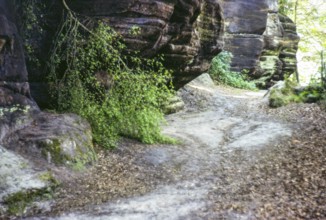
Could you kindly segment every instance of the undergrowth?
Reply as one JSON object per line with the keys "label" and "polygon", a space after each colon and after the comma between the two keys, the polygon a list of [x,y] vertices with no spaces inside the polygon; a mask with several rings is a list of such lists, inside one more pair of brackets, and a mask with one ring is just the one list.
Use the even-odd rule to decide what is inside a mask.
{"label": "undergrowth", "polygon": [[[161,57],[153,59],[143,58],[136,53],[132,53],[128,51],[119,34],[105,24],[100,23],[89,33],[70,12],[64,20],[53,48],[49,67],[50,71],[49,78],[53,85],[52,94],[55,101],[57,110],[61,112],[73,112],[87,119],[92,127],[94,141],[98,144],[107,148],[114,147],[120,136],[125,136],[137,139],[145,143],[164,142],[172,141],[161,134],[160,126],[164,119],[161,107],[172,94],[171,77],[171,72],[163,67]],[[96,78],[96,73],[102,73],[102,79]],[[104,85],[107,80],[110,86]]]}
{"label": "undergrowth", "polygon": [[304,87],[300,87],[289,78],[285,80],[285,85],[281,88],[273,88],[270,95],[269,99],[271,107],[278,107],[286,105],[292,102],[314,103],[318,103],[323,109],[326,109],[326,63],[324,57],[324,51],[321,51],[320,68],[316,75],[320,74],[320,76],[315,76],[310,79],[309,85]]}
{"label": "undergrowth", "polygon": [[279,85],[279,87],[272,88],[270,92],[269,99],[269,103],[270,107],[275,108],[287,105],[288,104],[293,102],[297,102],[297,103],[302,101],[299,96],[296,95],[294,91],[294,87],[296,86],[296,83],[288,79],[286,80],[285,80],[283,85]]}
{"label": "undergrowth", "polygon": [[326,91],[320,83],[312,83],[305,87],[298,87],[297,83],[296,83],[290,79],[286,79],[284,85],[279,88],[272,88],[270,92],[269,101],[269,106],[275,108],[284,106],[290,103],[301,103],[299,102],[306,103],[319,103],[323,106],[326,106]]}
{"label": "undergrowth", "polygon": [[230,52],[224,51],[213,58],[211,66],[209,73],[214,80],[220,83],[233,87],[237,88],[254,90],[256,89],[255,83],[247,81],[245,74],[237,72],[231,71],[230,62],[231,64],[232,55]]}

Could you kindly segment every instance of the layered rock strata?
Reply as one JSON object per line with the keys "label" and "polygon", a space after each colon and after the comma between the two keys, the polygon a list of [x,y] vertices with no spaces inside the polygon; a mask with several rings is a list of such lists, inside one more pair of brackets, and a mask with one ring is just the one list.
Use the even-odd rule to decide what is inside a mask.
{"label": "layered rock strata", "polygon": [[278,13],[277,1],[267,0],[249,0],[245,1],[241,0],[229,0],[222,3],[223,13],[225,21],[225,50],[230,51],[234,57],[231,65],[233,70],[238,71],[244,71],[249,72],[250,76],[256,80],[258,86],[262,88],[268,88],[278,81],[283,80],[285,75],[289,75],[295,73],[297,69],[296,64],[296,52],[298,48],[299,37],[296,32],[295,24],[287,17]]}
{"label": "layered rock strata", "polygon": [[[277,0],[161,0],[124,0],[118,1],[90,0],[66,0],[68,6],[81,16],[100,20],[110,25],[116,30],[121,33],[130,49],[140,51],[143,56],[151,56],[164,53],[167,66],[174,70],[175,84],[180,87],[200,74],[208,70],[212,58],[224,49],[230,51],[234,56],[231,66],[234,71],[247,71],[253,79],[257,80],[257,84],[264,88],[273,85],[276,81],[284,79],[284,75],[293,74],[296,70],[296,62],[295,55],[299,39],[295,31],[295,26],[292,21],[278,13]],[[61,16],[57,16],[63,8],[61,1],[46,0],[46,5],[51,8],[50,12],[42,16],[43,20],[51,30],[43,30],[50,34],[45,35],[46,40],[40,43],[40,51],[49,51],[48,45],[43,42],[51,42],[56,29],[60,22]],[[38,79],[43,74],[33,70],[31,74],[31,79]],[[136,26],[140,31],[136,34],[132,31]],[[37,87],[35,91],[37,96],[41,87]],[[41,60],[47,56],[42,55]]]}
{"label": "layered rock strata", "polygon": [[[175,70],[175,83],[180,86],[189,81],[208,69],[212,58],[219,53],[222,49],[230,51],[234,56],[232,63],[232,69],[238,71],[247,70],[253,78],[257,80],[261,87],[269,87],[279,80],[296,71],[296,60],[295,55],[299,38],[296,33],[295,26],[291,20],[284,16],[278,14],[277,0],[220,0],[158,0],[154,1],[146,0],[123,0],[119,1],[89,0],[83,0],[77,1],[67,0],[68,6],[80,14],[98,19],[109,24],[121,33],[132,50],[139,50],[143,56],[152,56],[162,52],[166,58],[166,64]],[[1,0],[0,21],[0,41],[4,43],[0,48],[0,106],[5,107],[20,106],[27,106],[37,112],[39,109],[31,97],[23,51],[12,17],[10,9],[7,5],[8,1]],[[46,31],[51,34],[45,35],[50,40],[59,24],[61,17],[57,16],[62,8],[61,1],[47,0],[45,4],[54,8],[53,14],[42,15],[45,22],[51,30]],[[135,36],[132,32],[133,27],[138,27],[140,31]],[[40,42],[40,48],[45,52],[48,47]],[[31,72],[32,79],[39,73]],[[37,92],[39,97],[43,92]]]}
{"label": "layered rock strata", "polygon": [[[72,9],[80,14],[99,19],[111,25],[114,29],[122,34],[129,48],[140,51],[143,56],[152,56],[156,54],[165,54],[166,65],[175,70],[175,82],[179,85],[183,85],[208,69],[212,58],[222,50],[223,44],[223,22],[220,4],[217,0],[125,0],[118,1],[88,0],[72,1],[66,1]],[[131,31],[134,26],[140,29],[139,33],[135,35]]]}
{"label": "layered rock strata", "polygon": [[[145,55],[151,55],[159,53],[165,54],[168,66],[175,70],[175,80],[176,84],[182,85],[208,69],[210,64],[211,58],[218,54],[223,48],[233,54],[232,69],[239,72],[246,71],[256,80],[258,85],[264,88],[272,86],[276,82],[284,79],[284,75],[288,75],[296,72],[296,62],[295,55],[299,39],[295,30],[295,26],[291,20],[282,15],[278,14],[277,0],[220,0],[176,0],[172,1],[126,0],[116,2],[83,0],[78,2],[68,1],[72,8],[79,13],[106,21],[124,36],[130,48],[141,51]],[[139,35],[133,35],[130,30],[134,26],[140,27]]]}

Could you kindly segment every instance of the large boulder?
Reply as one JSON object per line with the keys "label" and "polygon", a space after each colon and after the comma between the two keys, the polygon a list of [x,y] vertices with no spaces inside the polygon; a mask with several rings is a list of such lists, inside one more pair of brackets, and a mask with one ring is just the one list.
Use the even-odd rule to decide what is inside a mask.
{"label": "large boulder", "polygon": [[38,160],[44,158],[49,164],[64,165],[73,168],[81,168],[90,163],[96,160],[92,142],[92,135],[90,126],[85,120],[74,114],[57,114],[43,113],[43,112],[35,114],[27,112],[25,113],[21,112],[5,113],[5,117],[0,120],[1,130],[2,134],[6,134],[0,139],[0,143],[8,149],[21,154]]}
{"label": "large boulder", "polygon": [[14,153],[9,151],[5,148],[0,145],[0,156],[1,154],[0,164],[0,219],[10,219],[4,215],[9,212],[12,215],[17,214],[21,214],[25,212],[28,204],[32,197],[36,197],[42,193],[48,193],[52,187],[54,187],[52,180],[54,180],[50,173],[44,168],[35,169],[34,165],[28,160]]}

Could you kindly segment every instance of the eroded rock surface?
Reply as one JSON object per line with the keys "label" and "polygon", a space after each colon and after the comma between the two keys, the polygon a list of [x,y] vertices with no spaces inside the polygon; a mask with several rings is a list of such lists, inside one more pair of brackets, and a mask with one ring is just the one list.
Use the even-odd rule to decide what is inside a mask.
{"label": "eroded rock surface", "polygon": [[[254,164],[257,159],[257,153],[269,148],[272,143],[281,142],[290,138],[292,133],[292,128],[288,125],[270,118],[263,114],[258,114],[259,105],[263,105],[261,98],[264,93],[240,90],[236,91],[221,87],[216,87],[208,74],[203,74],[185,86],[179,93],[186,105],[185,110],[167,116],[168,124],[163,127],[163,133],[177,138],[182,141],[180,145],[157,145],[147,146],[140,149],[136,146],[128,147],[132,151],[132,155],[139,162],[140,166],[151,167],[152,172],[159,175],[160,184],[150,191],[140,195],[111,199],[94,206],[82,206],[76,211],[67,210],[67,212],[51,213],[47,216],[37,216],[28,218],[34,220],[53,219],[57,220],[76,219],[117,219],[121,220],[138,219],[160,219],[164,220],[195,219],[240,219],[229,215],[237,215],[236,211],[229,209],[215,211],[209,210],[210,206],[228,201],[228,193],[233,192],[234,188],[230,187],[229,192],[218,194],[218,200],[211,200],[209,196],[214,191],[224,187],[224,183],[238,186],[244,183],[242,170],[244,161],[250,161]],[[242,211],[243,219],[254,219],[256,205],[258,205],[260,200],[253,196],[247,207],[251,211]],[[77,198],[68,196],[61,202],[65,204],[79,203]],[[117,195],[116,191],[110,189],[105,192],[108,196]],[[237,175],[237,179],[227,182],[229,174]],[[224,169],[237,167],[229,173],[225,173]],[[143,182],[145,177],[140,177]],[[61,210],[66,208],[61,205]],[[165,172],[171,176],[165,176]],[[125,182],[122,185],[127,188]],[[249,180],[251,185],[253,180]],[[241,192],[235,191],[241,195]],[[232,200],[232,204],[236,201]]]}
{"label": "eroded rock surface", "polygon": [[[181,87],[204,72],[208,70],[212,58],[224,49],[231,52],[234,56],[232,63],[232,69],[238,71],[246,70],[263,88],[272,86],[276,81],[284,79],[284,75],[293,74],[296,70],[296,60],[295,55],[299,39],[292,21],[284,16],[279,14],[277,0],[160,0],[123,0],[119,1],[89,0],[82,0],[78,1],[66,0],[68,6],[79,14],[82,21],[86,17],[100,20],[108,24],[121,33],[130,49],[140,51],[143,56],[151,56],[164,53],[167,66],[174,70],[174,82],[177,87]],[[39,42],[37,51],[48,51],[53,38],[60,23],[61,16],[57,16],[63,9],[61,1],[48,0],[45,4],[51,10],[39,17],[46,24],[43,28],[45,40],[31,39]],[[40,83],[44,78],[42,71],[33,71],[30,75],[34,81],[37,95],[42,87]],[[41,52],[39,58],[42,62],[46,62],[47,55]],[[136,35],[132,30],[136,27],[140,29]]]}
{"label": "eroded rock surface", "polygon": [[70,114],[64,114],[60,115],[45,113],[38,113],[40,114],[33,115],[27,120],[21,120],[26,118],[26,116],[16,117],[11,118],[15,120],[16,124],[21,124],[19,127],[15,126],[15,130],[1,140],[8,149],[38,158],[44,157],[50,163],[61,165],[74,166],[76,163],[82,166],[95,160],[95,155],[93,151],[91,128],[87,122],[76,115]]}
{"label": "eroded rock surface", "polygon": [[[28,76],[21,40],[19,36],[15,25],[12,20],[11,8],[6,1],[0,1],[0,101],[0,144],[9,149],[13,150],[41,156],[42,155],[50,161],[57,162],[59,160],[50,160],[59,157],[61,163],[83,161],[83,164],[94,160],[91,132],[89,124],[76,115],[58,115],[47,113],[42,113],[31,97],[28,80]],[[81,155],[85,153],[82,159]]]}
{"label": "eroded rock surface", "polygon": [[[117,2],[99,0],[93,1],[88,0],[78,1],[79,2],[68,1],[73,9],[89,16],[98,18],[108,23],[124,36],[127,44],[132,49],[141,51],[145,55],[152,55],[160,53],[165,54],[166,64],[176,70],[175,74],[176,80],[179,84],[184,84],[208,69],[211,59],[222,50],[223,23],[221,8],[219,2],[215,0],[178,0],[173,1],[131,0],[125,0]],[[140,32],[137,36],[131,33],[131,28],[135,26],[140,27]]]}
{"label": "eroded rock surface", "polygon": [[[23,52],[21,42],[19,38],[15,24],[9,20],[6,14],[10,11],[9,7],[4,8],[0,6],[0,107],[6,106],[19,105],[25,106],[26,105],[34,106],[32,107],[37,108],[37,107],[31,98],[30,93],[28,81],[28,75],[25,63],[24,53]],[[2,0],[0,3],[4,4]]]}
{"label": "eroded rock surface", "polygon": [[39,191],[44,190],[48,187],[51,187],[51,183],[44,177],[48,175],[46,169],[41,169],[35,170],[33,165],[29,161],[18,155],[14,153],[9,151],[1,146],[0,147],[0,154],[1,156],[0,165],[0,218],[3,211],[4,213],[7,208],[3,201],[6,201],[10,195],[14,195],[18,193],[23,193],[27,194],[31,191]]}
{"label": "eroded rock surface", "polygon": [[[25,212],[25,205],[21,205],[21,207],[11,207],[17,198],[17,204],[25,204],[25,198],[31,199],[31,197],[48,188],[49,184],[44,180],[40,179],[46,170],[49,164],[57,164],[80,168],[96,159],[93,149],[91,130],[89,124],[78,116],[74,115],[61,115],[41,112],[39,108],[30,95],[28,76],[21,40],[18,34],[13,18],[14,17],[7,1],[1,0],[0,3],[0,219],[7,208],[11,214]],[[5,200],[11,199],[10,204]],[[31,162],[38,161],[37,165]]]}
{"label": "eroded rock surface", "polygon": [[298,48],[299,37],[296,32],[296,26],[290,19],[285,16],[278,13],[277,1],[267,0],[245,0],[233,0],[229,1],[223,1],[222,5],[225,22],[225,50],[230,51],[234,56],[231,66],[233,70],[238,71],[246,70],[253,78],[257,80],[257,84],[262,88],[268,88],[278,81],[283,80],[285,75],[290,75],[295,73],[297,69],[296,64],[296,52]]}
{"label": "eroded rock surface", "polygon": [[[128,45],[135,50],[140,50],[143,55],[149,56],[159,53],[165,54],[167,64],[175,70],[175,84],[183,85],[208,69],[212,57],[218,54],[223,48],[232,52],[234,56],[232,66],[234,70],[248,69],[254,78],[261,79],[263,87],[268,87],[276,81],[282,79],[285,74],[289,74],[295,71],[295,55],[298,39],[293,23],[287,18],[278,14],[276,0],[230,0],[226,1],[208,0],[123,0],[119,1],[89,0],[77,1],[67,1],[70,7],[80,13],[106,22],[111,25],[123,35]],[[22,46],[14,22],[11,9],[5,4],[11,1],[0,0],[0,45],[0,102],[0,144],[11,153],[0,152],[0,157],[2,161],[12,154],[33,155],[38,158],[49,163],[66,164],[85,164],[95,160],[92,144],[89,125],[77,116],[73,115],[57,115],[41,112],[31,96]],[[234,104],[227,105],[228,97],[222,98],[221,94],[215,95],[206,88],[200,88],[200,92],[209,94],[207,99],[214,98],[213,106],[219,109],[210,116],[210,112],[198,116],[203,121],[207,115],[212,117],[233,110],[238,107]],[[272,128],[264,126],[263,122],[251,121],[251,127],[245,127],[246,119],[241,118],[232,122],[231,126],[240,126],[237,134],[229,133],[230,138],[239,134],[246,139],[246,135],[257,136],[255,131],[263,133]],[[192,128],[184,137],[191,145],[193,140]],[[141,29],[139,35],[134,35],[129,31],[136,26]],[[207,104],[204,99],[196,100],[202,108]],[[237,147],[239,142],[230,142],[226,146]],[[217,123],[222,122],[226,124],[230,122],[217,117]],[[59,24],[54,21],[52,16],[48,24]],[[209,128],[224,130],[214,125]],[[55,1],[49,0],[45,4],[51,4]],[[193,93],[193,89],[189,89],[185,92]],[[202,142],[206,147],[211,143]],[[208,126],[198,127],[206,130]],[[274,137],[282,135],[276,132]],[[31,72],[32,76],[39,73]],[[281,129],[276,126],[275,131]],[[205,154],[200,160],[206,158]],[[58,5],[62,1],[56,1]],[[189,168],[198,169],[194,166]],[[55,25],[50,27],[56,29]],[[192,147],[189,151],[193,153]]]}
{"label": "eroded rock surface", "polygon": [[[125,0],[117,2],[83,0],[78,2],[68,1],[73,9],[86,15],[98,18],[107,22],[123,35],[129,47],[146,55],[151,55],[159,53],[165,54],[167,64],[175,70],[175,80],[177,85],[182,85],[209,69],[211,59],[219,53],[223,48],[233,54],[232,69],[238,71],[247,70],[253,78],[258,80],[258,85],[265,88],[273,85],[276,81],[283,80],[285,75],[293,74],[296,70],[296,60],[295,56],[299,39],[293,22],[284,16],[279,14],[277,0],[230,0],[226,1],[208,0],[193,0],[155,1],[143,0],[139,1],[131,0]],[[135,26],[140,27],[140,35],[133,35],[130,30]]]}

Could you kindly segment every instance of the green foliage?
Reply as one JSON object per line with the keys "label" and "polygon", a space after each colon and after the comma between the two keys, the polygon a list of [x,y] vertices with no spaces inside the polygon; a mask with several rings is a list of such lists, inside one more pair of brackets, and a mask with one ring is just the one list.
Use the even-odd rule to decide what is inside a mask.
{"label": "green foliage", "polygon": [[275,108],[287,105],[287,104],[295,102],[297,103],[302,101],[301,97],[295,94],[295,90],[294,89],[296,85],[296,83],[288,79],[287,79],[284,86],[280,88],[274,88],[270,91],[269,102],[269,106],[273,108]]}
{"label": "green foliage", "polygon": [[[94,141],[103,147],[114,147],[120,135],[138,139],[146,143],[163,142],[170,140],[161,135],[160,125],[164,120],[161,107],[172,94],[172,90],[168,83],[171,79],[171,72],[164,68],[161,62],[163,58],[149,59],[140,57],[137,53],[127,53],[126,48],[118,34],[107,26],[101,23],[88,36],[80,30],[77,20],[68,16],[59,32],[56,45],[53,49],[50,67],[50,79],[53,83],[53,96],[56,101],[58,110],[62,112],[74,112],[87,119],[91,123]],[[94,76],[99,71],[104,72],[112,82],[111,88],[105,89]]]}
{"label": "green foliage", "polygon": [[50,171],[48,171],[43,173],[39,176],[39,178],[40,180],[50,183],[53,188],[54,188],[60,185],[60,181],[56,179]]}
{"label": "green foliage", "polygon": [[321,57],[320,61],[321,59],[320,69],[321,85],[326,91],[326,60],[324,56],[324,51],[321,51]]}
{"label": "green foliage", "polygon": [[298,92],[297,94],[303,102],[308,103],[313,103],[321,101],[326,98],[325,97],[326,91],[320,83],[316,84],[311,84],[303,89],[303,90]]}
{"label": "green foliage", "polygon": [[52,182],[52,180],[46,180],[44,181],[48,181],[52,184],[48,187],[43,189],[35,189],[27,191],[19,191],[8,196],[4,198],[4,202],[3,202],[8,208],[7,212],[9,215],[18,216],[23,216],[28,208],[31,208],[31,205],[35,202],[43,200],[51,199],[53,195],[54,189],[58,186],[59,182]]}
{"label": "green foliage", "polygon": [[4,203],[8,206],[8,213],[12,215],[22,215],[25,211],[27,206],[32,203],[34,199],[34,194],[33,196],[29,193],[22,192],[18,192],[6,198]]}
{"label": "green foliage", "polygon": [[[21,38],[23,41],[23,43],[27,64],[29,68],[40,68],[41,63],[38,57],[39,56],[38,41],[42,39],[43,35],[45,34],[44,27],[45,26],[43,17],[46,12],[46,7],[44,1],[36,0],[14,0],[13,5],[15,6],[17,23],[19,24],[19,30]],[[34,71],[34,69],[31,70]]]}
{"label": "green foliage", "polygon": [[135,25],[131,27],[129,32],[131,35],[135,35],[135,36],[140,34],[141,32],[141,28],[138,26]]}
{"label": "green foliage", "polygon": [[289,79],[285,81],[285,86],[281,88],[276,88],[272,89],[270,95],[269,99],[269,103],[270,107],[279,107],[284,106],[290,103],[297,103],[301,102],[306,103],[314,103],[318,102],[322,104],[326,101],[326,91],[322,86],[320,83],[312,83],[308,86],[303,88],[297,87],[296,86],[298,85]]}
{"label": "green foliage", "polygon": [[[300,76],[304,78],[305,75],[312,75],[316,74],[320,65],[320,55],[321,51],[325,50],[326,46],[326,37],[325,33],[326,25],[326,1],[312,0],[279,0],[279,11],[284,14],[291,18],[296,24],[297,30],[300,36],[300,40],[298,54],[298,62],[300,63],[299,68]],[[308,79],[311,77],[307,77]]]}
{"label": "green foliage", "polygon": [[237,88],[254,90],[256,88],[255,84],[246,80],[246,76],[245,73],[241,74],[242,73],[235,72],[230,70],[230,65],[232,57],[232,53],[225,51],[224,51],[220,53],[220,54],[213,58],[211,67],[209,71],[209,73],[212,77],[216,81],[221,83],[227,85]]}
{"label": "green foliage", "polygon": [[279,12],[285,15],[286,15],[292,10],[294,3],[292,0],[279,0]]}
{"label": "green foliage", "polygon": [[326,64],[324,56],[324,51],[320,51],[320,67],[315,77],[311,77],[309,85],[306,87],[301,91],[299,91],[297,95],[304,101],[302,102],[312,103],[317,102],[321,104],[324,108],[326,105]]}

